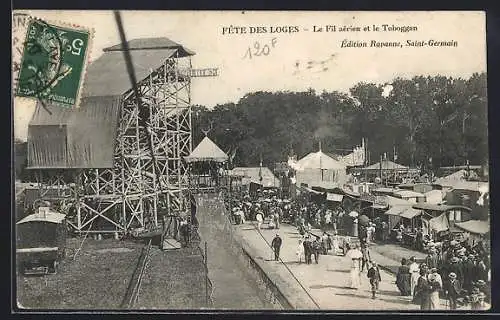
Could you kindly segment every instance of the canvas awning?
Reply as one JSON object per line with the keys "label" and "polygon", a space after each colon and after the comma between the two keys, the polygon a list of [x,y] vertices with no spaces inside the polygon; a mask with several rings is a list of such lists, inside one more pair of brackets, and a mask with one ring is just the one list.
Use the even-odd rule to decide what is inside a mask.
{"label": "canvas awning", "polygon": [[421,210],[418,210],[410,207],[405,210],[405,211],[400,214],[400,217],[410,219],[412,219],[417,216],[421,214]]}
{"label": "canvas awning", "polygon": [[[447,217],[446,213],[442,213],[441,215],[428,220],[428,228],[437,232],[441,232],[444,231],[449,230],[450,226]],[[427,221],[424,219],[422,219],[422,222]]]}
{"label": "canvas awning", "polygon": [[386,215],[391,215],[398,216],[402,213],[409,208],[411,208],[408,206],[394,206],[385,212]]}
{"label": "canvas awning", "polygon": [[490,230],[490,226],[488,222],[487,221],[475,220],[470,220],[463,222],[455,223],[455,227],[456,226],[461,229],[470,233],[479,234],[483,235],[484,234],[488,233]]}
{"label": "canvas awning", "polygon": [[340,202],[343,200],[343,195],[332,193],[327,193],[327,198],[325,198],[329,201]]}
{"label": "canvas awning", "polygon": [[407,190],[397,190],[399,191],[395,191],[394,194],[395,195],[402,198],[415,198],[424,197],[425,195],[421,193],[413,191]]}

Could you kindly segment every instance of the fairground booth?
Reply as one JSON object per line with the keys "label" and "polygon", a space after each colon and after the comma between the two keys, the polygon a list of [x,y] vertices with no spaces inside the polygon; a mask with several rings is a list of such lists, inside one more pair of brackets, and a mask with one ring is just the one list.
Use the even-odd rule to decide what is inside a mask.
{"label": "fairground booth", "polygon": [[199,144],[191,153],[191,154],[183,159],[189,164],[190,174],[190,188],[195,192],[205,192],[218,190],[222,185],[222,179],[224,175],[224,166],[228,159],[227,154],[223,151],[211,140],[206,136]]}

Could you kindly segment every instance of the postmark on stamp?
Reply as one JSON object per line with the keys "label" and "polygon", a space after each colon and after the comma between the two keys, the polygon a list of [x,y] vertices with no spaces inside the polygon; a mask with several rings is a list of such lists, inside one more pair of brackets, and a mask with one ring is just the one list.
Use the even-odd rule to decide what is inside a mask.
{"label": "postmark on stamp", "polygon": [[28,23],[21,52],[21,60],[17,68],[17,73],[15,95],[19,97],[32,98],[60,105],[66,107],[78,107],[82,87],[92,39],[92,31],[76,26],[69,26],[31,18]]}

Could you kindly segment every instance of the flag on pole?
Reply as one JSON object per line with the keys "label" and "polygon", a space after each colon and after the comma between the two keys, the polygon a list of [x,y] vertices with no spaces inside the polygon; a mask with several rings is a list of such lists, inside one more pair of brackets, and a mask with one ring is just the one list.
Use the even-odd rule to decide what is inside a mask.
{"label": "flag on pole", "polygon": [[259,173],[259,180],[261,183],[263,179],[262,174],[262,155],[260,158]]}

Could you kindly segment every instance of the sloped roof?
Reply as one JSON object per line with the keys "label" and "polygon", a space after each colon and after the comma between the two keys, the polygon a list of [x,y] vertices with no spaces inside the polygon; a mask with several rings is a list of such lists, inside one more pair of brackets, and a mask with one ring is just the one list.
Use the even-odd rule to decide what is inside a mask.
{"label": "sloped roof", "polygon": [[387,170],[404,169],[408,169],[408,167],[396,163],[389,160],[384,160],[381,162],[379,162],[371,165],[361,169],[370,170],[380,170],[380,167],[382,163],[382,170]]}
{"label": "sloped roof", "polygon": [[[171,49],[178,50],[178,57],[182,57],[195,55],[194,52],[184,47],[180,44],[173,41],[165,37],[159,37],[155,38],[147,38],[133,39],[128,41],[127,44],[128,50],[132,51],[135,50],[141,50],[164,49]],[[125,51],[121,43],[116,45],[108,47],[103,49],[104,52],[117,51]]]}
{"label": "sloped roof", "polygon": [[485,234],[489,232],[490,230],[490,226],[488,222],[487,221],[475,220],[468,220],[470,221],[462,222],[458,222],[454,225],[468,232],[478,234]]}
{"label": "sloped roof", "polygon": [[207,137],[205,137],[191,153],[189,156],[185,157],[186,162],[210,161],[223,162],[228,160],[228,155],[215,144],[212,140]]}
{"label": "sloped roof", "polygon": [[467,207],[459,205],[455,205],[435,204],[427,203],[423,202],[425,203],[418,203],[413,205],[413,208],[417,209],[435,211],[445,211],[455,209],[464,209],[468,211],[471,211],[471,209]]}
{"label": "sloped roof", "polygon": [[[82,93],[82,96],[98,96],[121,95],[132,89],[132,87],[128,73],[125,59],[122,51],[108,51],[101,56],[87,67],[87,74]],[[152,71],[160,67],[164,61],[176,53],[176,49],[152,49],[148,50],[134,50],[130,52],[134,72],[137,81],[140,81],[147,77]]]}
{"label": "sloped roof", "polygon": [[49,211],[45,213],[37,213],[29,215],[17,222],[17,224],[21,224],[31,222],[43,222],[56,223],[56,224],[60,223],[65,219],[65,215],[57,212],[51,211]]}
{"label": "sloped roof", "polygon": [[334,159],[321,151],[317,151],[319,152],[314,152],[310,153],[301,159],[297,162],[297,166],[302,170],[307,169],[326,169],[339,170],[346,169],[346,165],[341,162]]}
{"label": "sloped roof", "polygon": [[489,192],[489,183],[485,182],[464,181],[457,181],[449,185],[452,189],[465,190],[481,192],[481,190],[484,190],[484,192]]}
{"label": "sloped roof", "polygon": [[467,172],[466,170],[459,170],[447,176],[442,177],[435,180],[434,184],[449,186],[452,186],[450,185],[459,181],[465,181],[465,176]]}
{"label": "sloped roof", "polygon": [[394,188],[383,187],[379,187],[372,190],[373,193],[381,193],[392,194],[398,190]]}
{"label": "sloped roof", "polygon": [[[275,176],[269,168],[265,167],[236,167],[230,171],[232,175],[236,175],[243,176],[243,180],[242,183],[245,184],[252,182],[259,184],[261,184],[265,187],[280,187],[280,179]],[[262,181],[260,181],[260,174],[262,177]]]}
{"label": "sloped roof", "polygon": [[386,215],[391,215],[398,216],[407,209],[410,207],[408,206],[400,205],[398,206],[394,206],[390,208],[390,209],[385,212]]}
{"label": "sloped roof", "polygon": [[424,194],[418,192],[407,190],[396,190],[393,194],[401,197],[404,198],[421,197],[424,197]]}
{"label": "sloped roof", "polygon": [[407,219],[411,219],[421,214],[421,210],[420,210],[410,207],[411,208],[406,208],[400,215],[400,217],[407,218]]}
{"label": "sloped roof", "polygon": [[430,190],[424,194],[426,198],[426,202],[436,204],[442,203],[445,195],[442,190]]}
{"label": "sloped roof", "polygon": [[390,196],[386,196],[386,200],[387,204],[391,207],[396,206],[411,206],[414,204],[406,200],[395,197]]}

